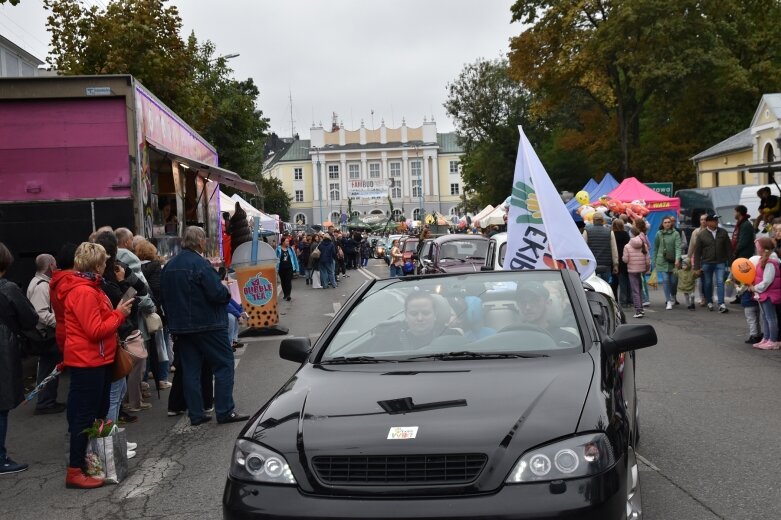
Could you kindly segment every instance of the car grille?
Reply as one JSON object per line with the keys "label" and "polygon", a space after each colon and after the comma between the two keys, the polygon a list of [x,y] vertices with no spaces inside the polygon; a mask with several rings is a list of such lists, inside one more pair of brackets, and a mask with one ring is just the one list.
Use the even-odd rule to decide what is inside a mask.
{"label": "car grille", "polygon": [[464,484],[475,480],[485,465],[487,458],[485,454],[447,454],[445,455],[356,456],[319,456],[313,458],[313,465],[319,479],[327,484],[371,485],[375,486],[413,484]]}

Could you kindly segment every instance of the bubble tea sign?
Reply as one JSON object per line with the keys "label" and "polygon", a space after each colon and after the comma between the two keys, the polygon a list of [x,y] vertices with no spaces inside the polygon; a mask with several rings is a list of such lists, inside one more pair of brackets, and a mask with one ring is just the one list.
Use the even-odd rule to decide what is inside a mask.
{"label": "bubble tea sign", "polygon": [[[241,296],[243,306],[249,317],[248,326],[257,329],[269,328],[278,325],[279,321],[277,306],[276,271],[276,252],[269,244],[262,242],[256,242],[256,250],[253,254],[251,241],[239,246],[234,253],[232,262]],[[254,255],[256,261],[252,261]]]}

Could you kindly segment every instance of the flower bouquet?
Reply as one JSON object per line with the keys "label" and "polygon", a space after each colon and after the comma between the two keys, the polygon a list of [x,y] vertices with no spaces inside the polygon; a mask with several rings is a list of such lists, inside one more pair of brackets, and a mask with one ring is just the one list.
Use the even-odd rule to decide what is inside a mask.
{"label": "flower bouquet", "polygon": [[82,433],[86,434],[89,440],[85,462],[85,471],[88,475],[100,478],[104,478],[107,483],[119,483],[126,477],[128,469],[127,456],[127,441],[124,429],[120,429],[110,420],[96,419],[90,427],[85,429]]}

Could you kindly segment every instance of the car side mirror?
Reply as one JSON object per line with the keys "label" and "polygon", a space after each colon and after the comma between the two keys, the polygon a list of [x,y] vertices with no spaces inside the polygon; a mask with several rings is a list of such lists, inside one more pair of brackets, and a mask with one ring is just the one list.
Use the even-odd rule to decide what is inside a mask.
{"label": "car side mirror", "polygon": [[295,337],[282,340],[279,349],[279,356],[283,359],[299,363],[303,363],[308,358],[312,348],[310,338]]}
{"label": "car side mirror", "polygon": [[611,355],[643,348],[649,347],[657,344],[657,336],[653,326],[645,324],[622,324],[617,327],[611,337],[604,338],[603,345],[606,353]]}

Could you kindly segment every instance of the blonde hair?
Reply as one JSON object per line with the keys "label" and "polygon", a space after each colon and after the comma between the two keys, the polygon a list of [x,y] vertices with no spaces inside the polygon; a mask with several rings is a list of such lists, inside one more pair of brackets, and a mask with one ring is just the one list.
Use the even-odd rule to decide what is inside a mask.
{"label": "blonde hair", "polygon": [[88,242],[83,242],[77,247],[74,257],[74,270],[82,272],[94,272],[98,275],[103,273],[97,272],[97,268],[107,260],[108,256],[104,247],[100,244]]}
{"label": "blonde hair", "polygon": [[150,261],[158,259],[157,250],[155,246],[149,241],[144,239],[140,241],[135,247],[135,252],[139,259],[143,261],[148,260]]}

